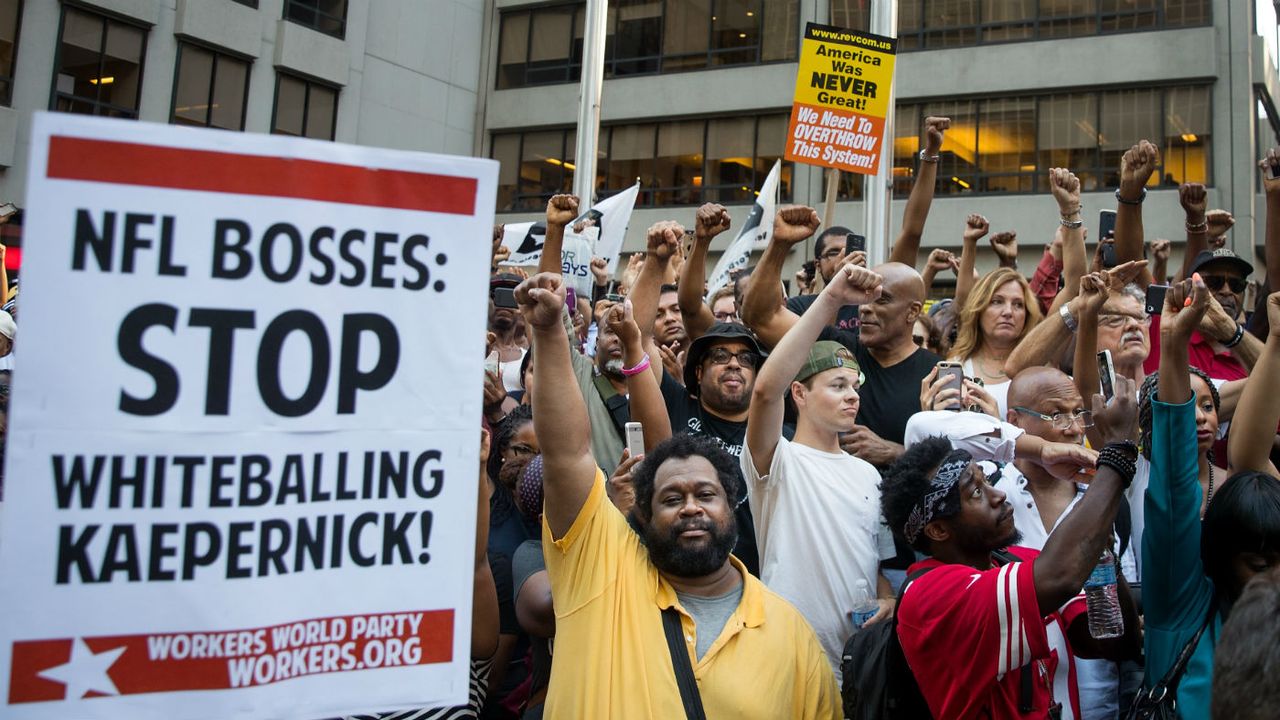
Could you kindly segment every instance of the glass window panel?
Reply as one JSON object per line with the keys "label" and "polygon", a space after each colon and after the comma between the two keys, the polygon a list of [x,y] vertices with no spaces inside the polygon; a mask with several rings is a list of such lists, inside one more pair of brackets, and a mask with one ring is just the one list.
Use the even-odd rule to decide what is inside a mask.
{"label": "glass window panel", "polygon": [[1165,0],[1165,27],[1199,26],[1209,23],[1209,0]]}
{"label": "glass window panel", "polygon": [[993,100],[982,103],[979,130],[979,166],[984,175],[982,190],[989,192],[1014,192],[1031,191],[1037,167],[1035,161],[1036,124],[1034,98],[1013,98]]}
{"label": "glass window panel", "polygon": [[986,26],[983,30],[982,42],[1001,42],[1028,39],[1034,37],[1034,23],[1036,15],[1036,0],[983,0],[982,9],[982,19]]}
{"label": "glass window panel", "polygon": [[699,202],[703,171],[703,138],[705,123],[701,121],[683,121],[658,124],[658,148],[656,156],[656,184],[660,190],[655,195],[655,201],[658,205],[671,204],[687,204]]}
{"label": "glass window panel", "polygon": [[563,131],[545,131],[525,134],[520,168],[519,191],[521,195],[550,195],[560,191],[563,186]]}
{"label": "glass window panel", "polygon": [[[1162,161],[1164,173],[1160,181],[1162,185],[1175,186],[1184,182],[1209,182],[1210,107],[1210,86],[1171,88],[1165,92],[1165,141],[1162,150]],[[1260,155],[1271,143],[1258,145],[1257,151]],[[1259,124],[1264,125],[1268,120],[1262,119]]]}
{"label": "glass window panel", "polygon": [[564,176],[560,192],[568,193],[572,192],[574,177],[576,170],[576,129],[566,130],[564,134],[564,150],[563,160]]}
{"label": "glass window panel", "polygon": [[911,189],[915,174],[917,153],[921,147],[920,129],[923,124],[919,105],[900,105],[895,109],[893,151],[893,193],[899,197],[906,197]]}
{"label": "glass window panel", "polygon": [[[1117,187],[1119,183],[1119,169],[1121,156],[1134,144],[1143,139],[1150,139],[1161,136],[1161,91],[1157,89],[1129,89],[1101,93],[1100,135],[1101,161],[1106,187]],[[1159,175],[1152,174],[1152,183],[1159,182]]]}
{"label": "glass window panel", "polygon": [[[774,162],[782,157],[785,147],[789,122],[789,114],[761,116],[758,123],[755,157],[755,171],[753,189],[757,191],[771,170]],[[780,198],[788,201],[791,197],[791,183],[792,163],[783,162],[780,174],[779,190]]]}
{"label": "glass window panel", "polygon": [[[709,190],[706,200],[714,202],[729,202],[748,201],[752,198],[755,187],[753,150],[755,138],[756,120],[752,117],[715,119],[710,121],[707,128],[707,177],[701,184]],[[764,174],[758,180],[763,183]]]}
{"label": "glass window panel", "polygon": [[1096,34],[1098,30],[1097,13],[1097,0],[1039,0],[1040,14],[1040,33],[1042,38],[1073,37]]}
{"label": "glass window panel", "polygon": [[[938,169],[938,193],[951,194],[973,192],[975,188],[977,167],[977,122],[976,103],[968,101],[929,104],[923,107],[922,117],[937,116],[951,118],[951,127],[945,132]],[[923,147],[921,135],[921,124],[907,127],[916,137],[916,148]]]}
{"label": "glass window panel", "polygon": [[141,29],[70,7],[63,6],[63,31],[58,51],[54,82],[54,110],[132,118],[136,117],[145,32]]}
{"label": "glass window panel", "polygon": [[208,124],[210,82],[213,72],[214,54],[208,50],[183,43],[179,50],[178,69],[174,101],[173,118],[174,123],[204,126]]}
{"label": "glass window panel", "polygon": [[1101,0],[1101,28],[1103,32],[1114,32],[1153,28],[1157,23],[1156,8],[1157,0]]}
{"label": "glass window panel", "polygon": [[[899,50],[915,49],[920,47],[920,38],[919,34],[922,28],[923,8],[922,9],[923,0],[900,0],[898,14]],[[869,16],[867,22],[869,28]]]}
{"label": "glass window panel", "polygon": [[326,87],[311,84],[309,88],[305,134],[308,138],[330,140],[334,139],[334,124],[337,100],[337,91]]}
{"label": "glass window panel", "polygon": [[285,18],[324,33],[339,37],[343,36],[346,10],[346,0],[285,0]]}
{"label": "glass window panel", "polygon": [[274,126],[273,133],[301,136],[304,130],[303,123],[306,101],[306,83],[298,78],[286,75],[279,75],[278,79]]}
{"label": "glass window panel", "polygon": [[798,47],[798,34],[799,0],[763,0],[762,45],[761,60],[765,62],[789,60],[793,60],[797,57]]}
{"label": "glass window panel", "polygon": [[213,100],[209,121],[212,127],[242,131],[249,66],[248,63],[223,55],[218,57],[216,78],[214,79]]}
{"label": "glass window panel", "polygon": [[528,37],[530,18],[526,11],[516,13],[507,13],[502,16],[497,87],[501,89],[523,86],[525,82],[525,68],[528,57]]}
{"label": "glass window panel", "polygon": [[759,4],[758,0],[716,0],[712,21],[712,64],[717,65],[730,65],[751,63],[755,61],[760,38],[759,29],[760,18],[758,14]]}
{"label": "glass window panel", "polygon": [[520,133],[494,135],[491,151],[491,157],[500,163],[497,194],[497,211],[509,211],[514,209],[515,196],[518,190],[518,176],[520,165],[519,149],[520,145]]}
{"label": "glass window panel", "polygon": [[573,5],[539,9],[533,14],[528,67],[526,73],[526,80],[530,84],[565,82],[569,79],[568,68],[574,10]]}
{"label": "glass window panel", "polygon": [[642,186],[651,187],[654,183],[655,161],[655,140],[656,126],[651,124],[615,126],[611,129],[609,151],[609,160],[607,178],[607,187],[613,190],[619,190],[630,186],[640,179]]}
{"label": "glass window panel", "polygon": [[130,113],[136,114],[140,87],[142,50],[145,34],[140,28],[109,21],[107,29],[106,46],[103,61],[103,77],[99,97],[100,101],[114,105]]}
{"label": "glass window panel", "polygon": [[711,15],[711,0],[681,0],[667,4],[664,22],[663,71],[697,68],[706,66]]}
{"label": "glass window panel", "polygon": [[[870,6],[868,0],[830,0],[830,16],[832,25],[838,27],[865,31],[869,28],[870,16]],[[899,24],[900,30],[903,25],[903,2],[899,8]]]}
{"label": "glass window panel", "polygon": [[15,52],[18,32],[17,24],[20,4],[20,0],[0,0],[0,104],[9,105],[12,80],[14,73]]}
{"label": "glass window panel", "polygon": [[1097,99],[1095,94],[1076,94],[1045,97],[1039,101],[1038,116],[1038,168],[1064,167],[1070,169],[1080,178],[1084,191],[1099,190],[1097,148],[1098,142],[1097,119]]}
{"label": "glass window panel", "polygon": [[612,42],[613,74],[618,76],[654,73],[659,70],[659,57],[662,51],[661,41],[662,27],[662,0],[622,0],[610,5],[610,13],[615,16],[615,21],[609,26],[616,29],[611,37]]}
{"label": "glass window panel", "polygon": [[925,46],[930,48],[951,47],[977,44],[976,26],[978,22],[978,0],[932,0],[926,5],[927,11],[924,24]]}

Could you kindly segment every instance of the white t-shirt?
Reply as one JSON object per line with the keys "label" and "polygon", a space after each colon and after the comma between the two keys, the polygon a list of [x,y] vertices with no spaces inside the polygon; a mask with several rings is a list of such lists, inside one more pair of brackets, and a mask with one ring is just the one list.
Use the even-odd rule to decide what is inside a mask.
{"label": "white t-shirt", "polygon": [[855,629],[848,613],[854,609],[856,581],[865,580],[872,595],[876,594],[880,560],[896,556],[892,535],[882,521],[878,472],[869,463],[843,452],[827,453],[780,438],[768,474],[762,477],[756,472],[748,443],[744,443],[740,464],[748,487],[760,558],[761,578],[769,588],[793,604],[813,628],[835,670],[839,682],[839,666],[844,643]]}

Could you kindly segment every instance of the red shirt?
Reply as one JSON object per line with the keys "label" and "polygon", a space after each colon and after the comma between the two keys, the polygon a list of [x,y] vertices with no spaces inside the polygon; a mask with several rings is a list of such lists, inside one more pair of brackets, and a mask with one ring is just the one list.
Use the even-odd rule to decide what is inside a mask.
{"label": "red shirt", "polygon": [[[1193,331],[1188,348],[1190,365],[1203,370],[1210,378],[1229,381],[1248,377],[1248,370],[1229,350],[1219,353],[1214,350],[1213,342],[1198,331]],[[1159,370],[1160,354],[1160,315],[1153,315],[1150,332],[1150,352],[1143,364],[1144,372],[1149,375]]]}
{"label": "red shirt", "polygon": [[[1041,614],[1036,597],[1033,568],[1038,551],[1013,546],[1007,550],[1025,561],[980,571],[967,565],[945,564],[931,558],[910,567],[909,574],[928,567],[934,568],[910,585],[897,612],[900,643],[934,717],[961,720],[972,718],[1044,718],[1053,701],[1063,703],[1063,718],[1079,717],[1078,691],[1068,669],[1073,665],[1063,629],[1086,611],[1081,594],[1059,611]],[[1025,715],[1019,711],[1021,669],[1029,664],[1035,674],[1032,693],[1033,712]]]}

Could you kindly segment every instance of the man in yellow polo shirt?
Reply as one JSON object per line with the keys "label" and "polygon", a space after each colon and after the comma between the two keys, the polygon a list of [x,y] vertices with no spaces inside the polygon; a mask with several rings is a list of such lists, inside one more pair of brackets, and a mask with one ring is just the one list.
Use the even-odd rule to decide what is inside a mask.
{"label": "man in yellow polo shirt", "polygon": [[[690,663],[707,718],[841,718],[840,700],[832,671],[812,630],[794,608],[763,585],[729,554],[735,540],[736,462],[718,447],[683,435],[660,444],[635,471],[632,527],[605,497],[604,477],[590,451],[590,428],[582,396],[577,392],[561,317],[565,294],[560,276],[542,273],[524,282],[514,292],[530,331],[537,359],[531,400],[544,462],[543,547],[555,605],[556,641],[545,711],[546,718],[678,719],[686,716],[663,626],[662,610],[678,610],[686,654],[677,661]],[[647,358],[627,357],[625,370],[641,380],[631,393],[661,393],[655,377],[643,371]]]}

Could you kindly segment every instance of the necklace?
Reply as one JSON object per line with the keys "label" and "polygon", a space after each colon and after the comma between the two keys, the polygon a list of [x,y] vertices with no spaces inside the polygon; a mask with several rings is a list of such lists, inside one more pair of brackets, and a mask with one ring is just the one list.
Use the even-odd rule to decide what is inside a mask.
{"label": "necklace", "polygon": [[1214,468],[1213,463],[1209,463],[1209,480],[1207,490],[1205,503],[1207,508],[1212,499],[1214,491]]}
{"label": "necklace", "polygon": [[1008,378],[1003,366],[1003,361],[996,359],[999,364],[996,372],[990,371],[985,358],[978,358],[977,367],[987,378]]}

